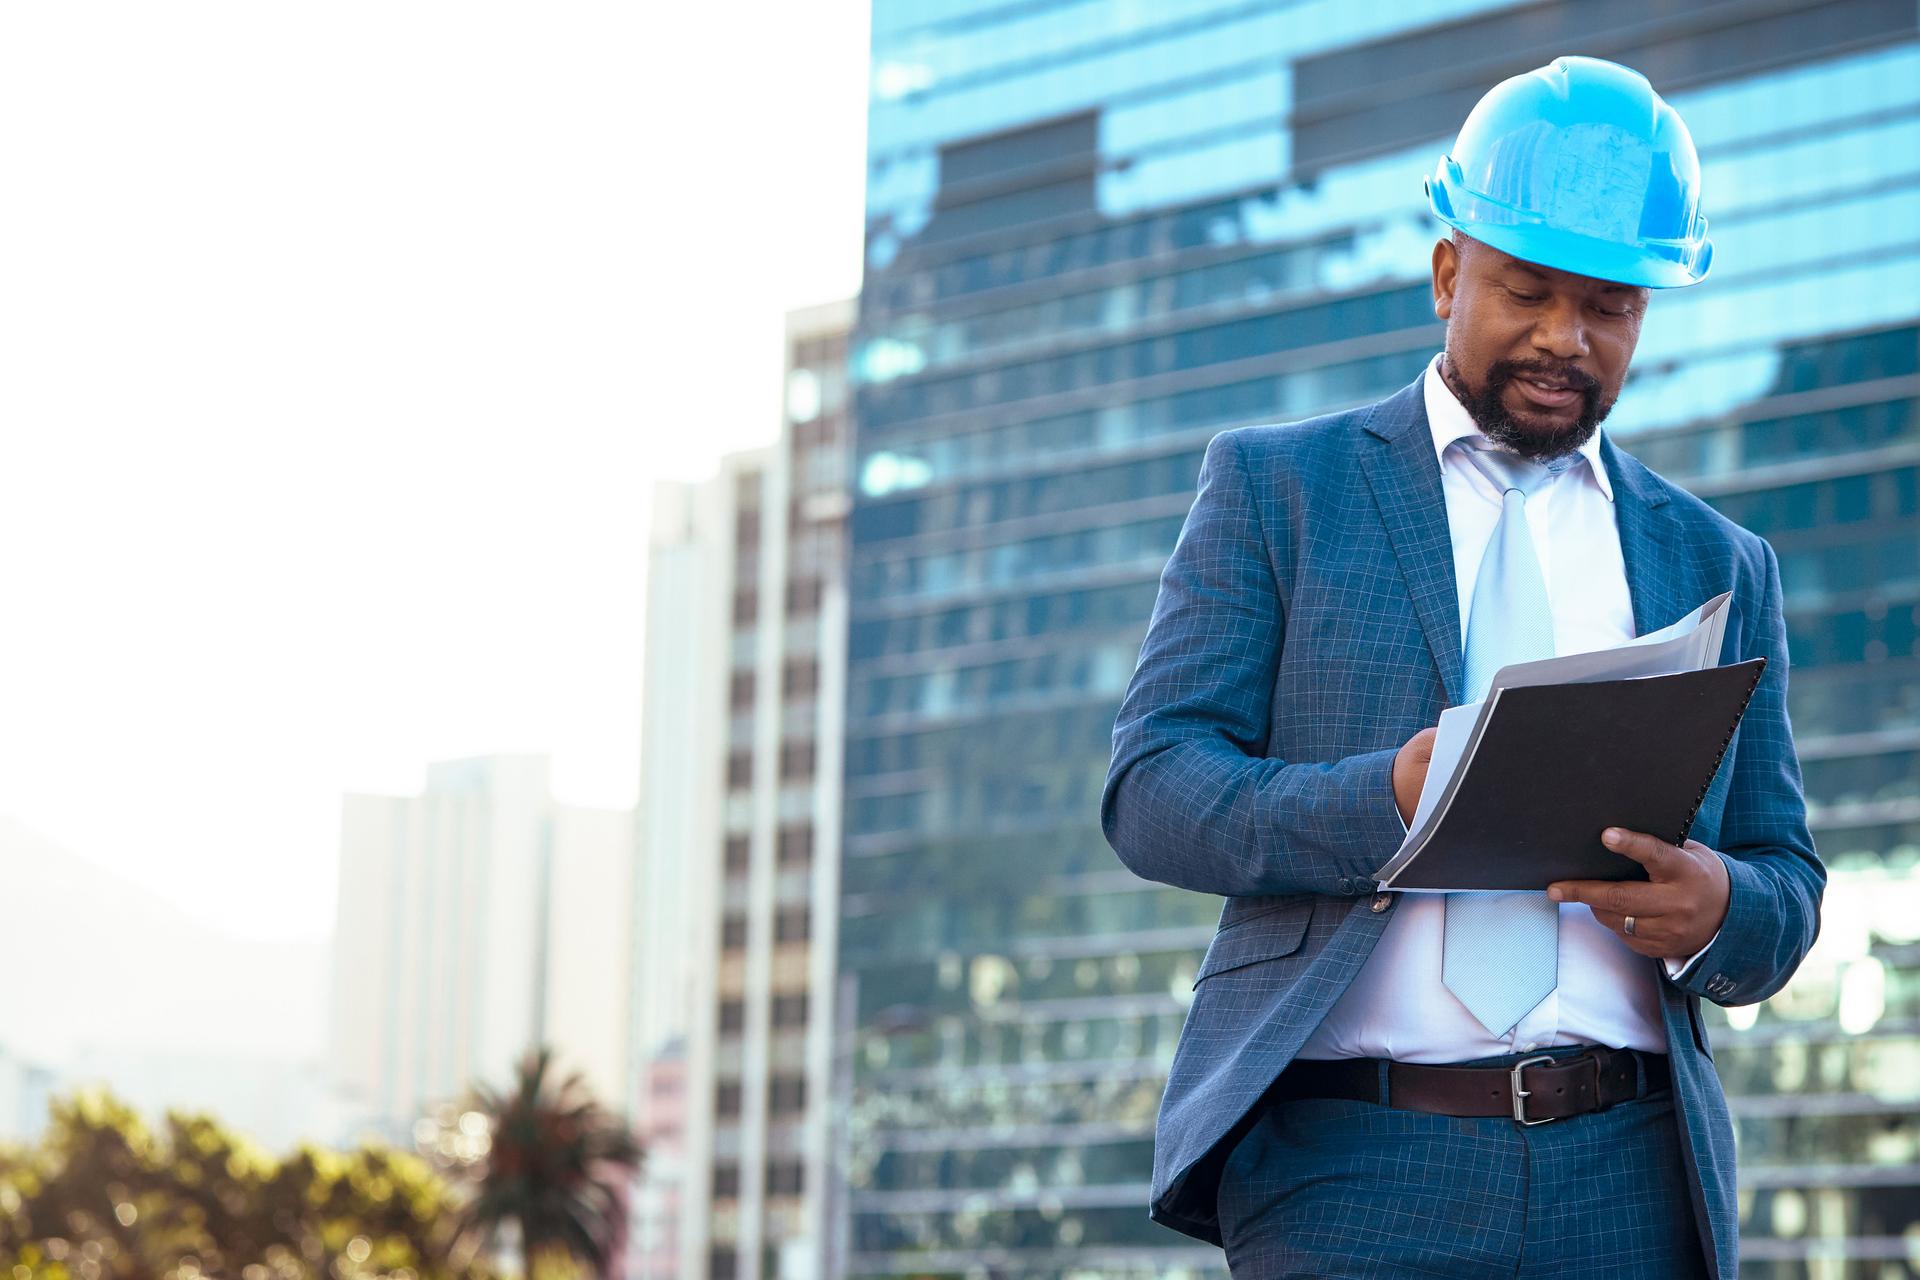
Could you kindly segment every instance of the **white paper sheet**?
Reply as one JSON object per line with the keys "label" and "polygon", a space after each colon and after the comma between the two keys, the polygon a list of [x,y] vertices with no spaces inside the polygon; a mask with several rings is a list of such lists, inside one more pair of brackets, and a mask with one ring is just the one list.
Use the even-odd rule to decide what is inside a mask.
{"label": "white paper sheet", "polygon": [[1500,689],[1562,683],[1580,683],[1672,674],[1715,666],[1722,644],[1730,591],[1714,597],[1671,625],[1605,649],[1509,665],[1497,670],[1482,700],[1445,709],[1440,716],[1428,771],[1409,831],[1398,850],[1376,874],[1381,880],[1393,874],[1424,839],[1428,827],[1476,737],[1489,701]]}
{"label": "white paper sheet", "polygon": [[1577,683],[1679,673],[1714,665],[1720,649],[1731,592],[1718,595],[1670,626],[1609,648],[1508,665],[1498,670],[1489,683],[1488,696],[1498,689],[1561,683]]}

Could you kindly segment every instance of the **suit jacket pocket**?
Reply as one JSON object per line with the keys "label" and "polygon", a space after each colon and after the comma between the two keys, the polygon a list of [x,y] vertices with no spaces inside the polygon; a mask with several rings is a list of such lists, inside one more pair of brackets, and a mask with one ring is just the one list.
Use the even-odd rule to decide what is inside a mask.
{"label": "suit jacket pocket", "polygon": [[1278,904],[1271,909],[1243,917],[1219,929],[1199,967],[1193,986],[1216,974],[1265,960],[1286,956],[1298,950],[1302,942],[1313,911],[1313,898],[1303,897]]}

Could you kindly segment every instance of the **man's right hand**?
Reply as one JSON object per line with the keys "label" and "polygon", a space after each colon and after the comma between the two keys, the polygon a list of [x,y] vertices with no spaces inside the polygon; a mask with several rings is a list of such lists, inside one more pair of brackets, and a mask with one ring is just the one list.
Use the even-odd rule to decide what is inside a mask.
{"label": "man's right hand", "polygon": [[1437,726],[1422,730],[1400,748],[1395,758],[1392,770],[1392,782],[1395,800],[1403,823],[1410,823],[1425,783],[1437,730]]}

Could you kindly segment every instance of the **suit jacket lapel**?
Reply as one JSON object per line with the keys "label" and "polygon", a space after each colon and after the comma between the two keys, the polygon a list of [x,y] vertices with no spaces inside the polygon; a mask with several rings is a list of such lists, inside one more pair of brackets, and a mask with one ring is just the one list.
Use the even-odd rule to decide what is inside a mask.
{"label": "suit jacket lapel", "polygon": [[1360,459],[1439,672],[1449,706],[1463,701],[1462,645],[1458,595],[1441,475],[1425,410],[1424,373],[1408,387],[1375,405],[1362,425],[1372,438],[1365,441]]}
{"label": "suit jacket lapel", "polygon": [[1671,511],[1667,487],[1640,462],[1619,450],[1609,435],[1603,432],[1600,453],[1614,489],[1616,522],[1631,599],[1637,636],[1667,626],[1714,594],[1689,556],[1687,543]]}
{"label": "suit jacket lapel", "polygon": [[[1441,477],[1425,409],[1424,374],[1412,384],[1374,406],[1362,424],[1369,438],[1360,459],[1451,705],[1464,701],[1462,647],[1458,594]],[[1613,487],[1617,525],[1637,636],[1668,625],[1726,586],[1705,581],[1699,566],[1694,564],[1672,511],[1667,486],[1636,459],[1618,449],[1609,433],[1602,432],[1600,455]]]}

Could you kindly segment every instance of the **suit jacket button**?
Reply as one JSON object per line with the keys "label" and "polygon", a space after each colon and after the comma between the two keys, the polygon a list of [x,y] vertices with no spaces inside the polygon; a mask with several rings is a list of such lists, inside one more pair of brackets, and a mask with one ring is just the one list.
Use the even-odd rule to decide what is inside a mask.
{"label": "suit jacket button", "polygon": [[1339,893],[1345,895],[1351,895],[1355,892],[1352,878],[1348,877],[1342,877],[1338,882],[1337,888]]}
{"label": "suit jacket button", "polygon": [[1370,910],[1374,913],[1383,913],[1391,903],[1391,894],[1387,892],[1382,892],[1375,895],[1370,905]]}

